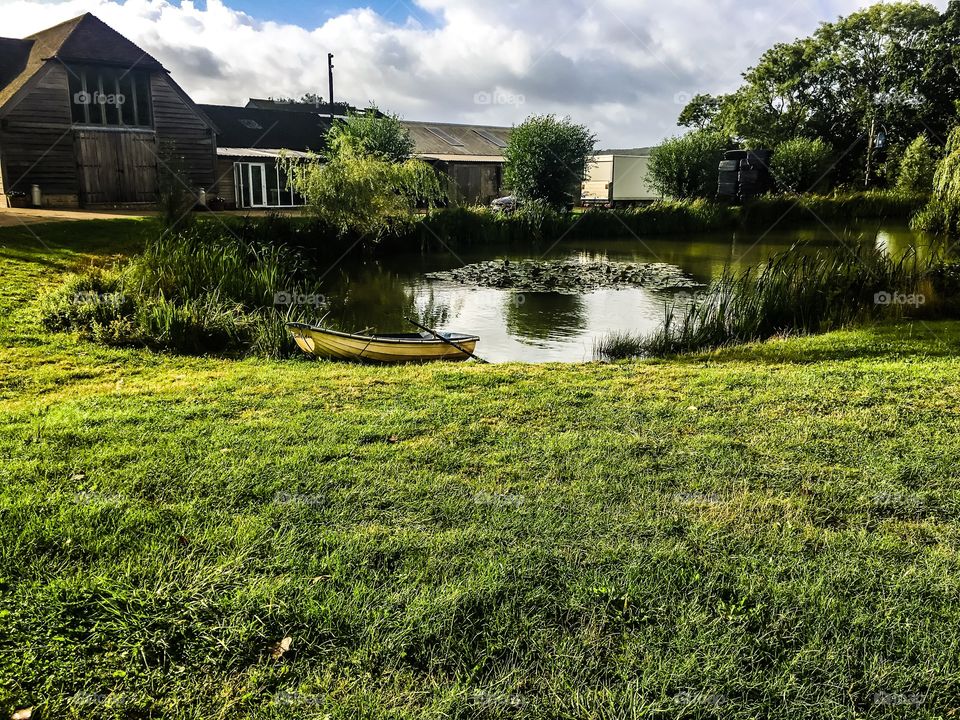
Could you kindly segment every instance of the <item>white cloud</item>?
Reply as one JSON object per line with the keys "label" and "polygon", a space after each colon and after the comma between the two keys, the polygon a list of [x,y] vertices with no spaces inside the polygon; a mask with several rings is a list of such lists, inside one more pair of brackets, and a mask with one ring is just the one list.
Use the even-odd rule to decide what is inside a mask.
{"label": "white cloud", "polygon": [[[200,8],[187,0],[178,5],[168,0],[1,0],[4,36],[21,37],[89,10],[159,59],[196,101],[242,105],[248,97],[297,96],[309,91],[327,95],[326,53],[335,53],[337,97],[361,105],[371,100],[408,118],[513,124],[531,113],[565,113],[595,129],[603,146],[646,145],[676,131],[675,121],[684,98],[697,92],[724,92],[736,87],[740,75],[770,44],[810,33],[821,22],[870,4],[868,0],[785,0],[780,4],[757,0],[597,0],[552,0],[548,3],[501,0],[420,0],[405,25],[392,22],[368,9],[354,9],[313,28],[258,20],[215,0]],[[439,25],[416,22],[421,9],[440,18]]]}

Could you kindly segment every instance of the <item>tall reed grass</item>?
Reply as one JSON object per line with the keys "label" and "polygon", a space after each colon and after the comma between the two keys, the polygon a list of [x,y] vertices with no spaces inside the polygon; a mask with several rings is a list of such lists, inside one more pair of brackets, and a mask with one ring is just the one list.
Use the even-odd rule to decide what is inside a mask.
{"label": "tall reed grass", "polygon": [[92,270],[70,277],[63,286],[46,297],[40,307],[44,324],[54,330],[73,329],[110,344],[139,344],[188,353],[235,351],[277,357],[293,354],[295,346],[283,323],[288,320],[309,320],[318,307],[277,303],[278,297],[322,297],[311,285],[300,255],[290,247],[248,241],[208,225],[196,224],[179,233],[163,235],[148,242],[144,251],[113,271]]}
{"label": "tall reed grass", "polygon": [[927,314],[936,308],[930,261],[920,262],[913,252],[897,260],[873,251],[820,253],[812,256],[789,251],[772,258],[762,265],[737,273],[727,268],[700,299],[688,306],[667,305],[663,326],[646,337],[617,334],[602,339],[595,345],[595,355],[609,359],[640,356],[661,356],[692,352],[764,339],[786,332],[803,334],[822,332],[861,320],[922,309]]}

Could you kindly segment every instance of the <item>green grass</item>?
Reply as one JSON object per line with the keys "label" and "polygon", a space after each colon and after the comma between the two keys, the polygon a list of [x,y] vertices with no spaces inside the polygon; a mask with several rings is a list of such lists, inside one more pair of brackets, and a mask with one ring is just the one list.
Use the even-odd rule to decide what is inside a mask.
{"label": "green grass", "polygon": [[[0,709],[35,706],[34,718],[760,718],[952,718],[960,696],[960,323],[903,323],[755,344],[675,360],[572,366],[469,365],[380,368],[329,363],[201,358],[104,347],[40,329],[34,295],[72,267],[137,247],[147,227],[119,223],[36,227],[47,247],[21,231],[0,231]],[[276,660],[270,648],[287,636],[293,645]]]}

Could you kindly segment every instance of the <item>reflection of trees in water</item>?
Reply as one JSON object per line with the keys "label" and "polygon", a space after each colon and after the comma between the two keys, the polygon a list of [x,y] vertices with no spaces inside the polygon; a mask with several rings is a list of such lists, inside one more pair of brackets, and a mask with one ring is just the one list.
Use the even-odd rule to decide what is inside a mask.
{"label": "reflection of trees in water", "polygon": [[505,309],[507,331],[522,340],[544,340],[556,337],[568,337],[581,331],[586,326],[586,309],[581,295],[535,292],[515,292],[507,294]]}
{"label": "reflection of trees in water", "polygon": [[339,330],[353,332],[368,328],[381,332],[411,331],[411,327],[405,318],[410,317],[430,326],[444,323],[449,316],[449,308],[435,298],[432,289],[418,300],[418,292],[408,281],[378,265],[369,265],[342,272],[325,287],[328,314],[324,324]]}

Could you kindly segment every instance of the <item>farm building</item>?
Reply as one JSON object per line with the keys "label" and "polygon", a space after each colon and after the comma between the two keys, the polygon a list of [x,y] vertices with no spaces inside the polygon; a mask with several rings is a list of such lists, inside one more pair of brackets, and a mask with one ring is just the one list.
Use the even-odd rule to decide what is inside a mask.
{"label": "farm building", "polygon": [[413,140],[415,155],[428,162],[447,176],[449,193],[452,200],[467,204],[486,203],[502,194],[503,154],[511,129],[506,127],[481,125],[403,121]]}
{"label": "farm building", "polygon": [[170,147],[183,158],[188,182],[195,191],[215,187],[215,126],[154,58],[89,13],[23,39],[0,38],[0,203],[39,187],[44,205],[60,207],[155,203],[158,160]]}
{"label": "farm building", "polygon": [[[153,204],[157,201],[158,175],[166,167],[175,165],[194,195],[220,198],[226,208],[284,208],[302,204],[288,187],[277,162],[282,150],[295,157],[323,149],[330,122],[329,104],[251,98],[245,107],[195,104],[159,61],[89,13],[23,39],[0,38],[0,207],[30,201],[33,188],[39,189],[42,205],[50,207],[86,207]],[[451,198],[458,203],[487,202],[501,193],[503,150],[510,128],[423,122],[404,122],[414,142],[416,154],[447,176]],[[332,105],[335,120],[356,109],[344,102]]]}
{"label": "farm building", "polygon": [[228,209],[296,207],[303,204],[301,198],[289,188],[282,170],[278,163],[281,153],[293,157],[303,157],[309,152],[317,152],[323,149],[327,132],[330,126],[329,117],[315,112],[290,112],[282,110],[253,107],[242,107],[211,105],[200,105],[201,110],[217,125],[217,160],[218,194]]}

